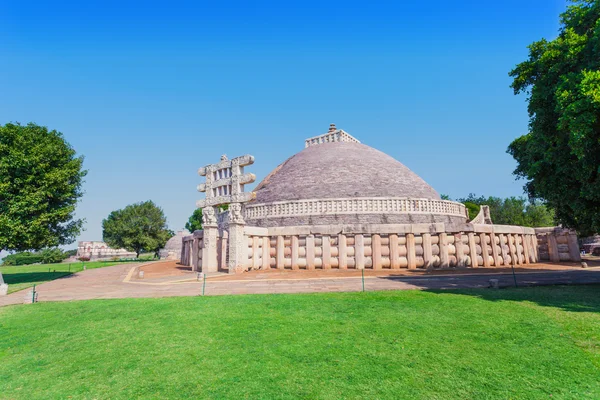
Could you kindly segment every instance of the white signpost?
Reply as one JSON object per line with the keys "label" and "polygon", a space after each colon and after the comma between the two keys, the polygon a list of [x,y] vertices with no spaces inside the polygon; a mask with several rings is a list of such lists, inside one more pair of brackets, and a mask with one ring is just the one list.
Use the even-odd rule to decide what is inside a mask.
{"label": "white signpost", "polygon": [[4,282],[3,277],[1,271],[0,273],[0,296],[7,295],[8,289],[8,285]]}

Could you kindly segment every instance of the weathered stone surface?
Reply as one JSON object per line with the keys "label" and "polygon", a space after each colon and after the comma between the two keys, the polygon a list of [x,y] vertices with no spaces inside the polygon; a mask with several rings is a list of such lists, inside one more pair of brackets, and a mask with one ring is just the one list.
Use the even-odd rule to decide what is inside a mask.
{"label": "weathered stone surface", "polygon": [[[277,167],[255,190],[256,200],[242,204],[243,185],[253,179],[252,174],[244,174],[241,166],[251,164],[254,158],[247,156],[229,161],[224,157],[220,163],[207,166],[198,172],[208,180],[198,190],[207,192],[207,198],[197,204],[204,207],[205,230],[203,238],[187,237],[182,252],[186,259],[195,248],[188,243],[197,244],[202,250],[196,258],[205,271],[218,263],[223,268],[225,261],[230,273],[265,268],[292,269],[391,269],[491,267],[536,263],[542,254],[551,255],[553,260],[575,260],[578,256],[576,236],[558,233],[555,228],[540,231],[520,226],[493,225],[487,207],[469,224],[464,204],[441,200],[437,192],[401,163],[378,151],[362,144],[345,132],[332,127],[327,134],[307,139],[306,148]],[[214,205],[229,204],[229,211],[217,214]]]}
{"label": "weathered stone surface", "polygon": [[182,253],[183,237],[190,235],[190,232],[186,230],[181,230],[174,236],[167,241],[164,248],[159,251],[159,255],[161,259],[169,260],[173,260],[180,259],[181,253]]}
{"label": "weathered stone surface", "polygon": [[[198,185],[198,191],[206,193],[206,198],[202,200],[197,201],[197,208],[213,207],[226,204],[247,202],[255,198],[255,194],[251,192],[244,192],[244,185],[254,182],[256,178],[254,174],[248,173],[244,173],[244,167],[254,163],[254,157],[250,155],[246,155],[234,158],[230,160],[223,154],[220,162],[215,164],[210,164],[198,170],[198,175],[207,177],[205,183]],[[208,217],[214,217],[216,222],[216,213]]]}
{"label": "weathered stone surface", "polygon": [[98,260],[116,258],[132,258],[136,257],[136,252],[130,252],[124,249],[114,249],[109,247],[105,242],[99,241],[79,241],[76,258],[86,257],[93,261],[94,260]]}
{"label": "weathered stone surface", "polygon": [[[327,141],[315,138],[307,139],[309,146],[280,165],[255,188],[256,200],[248,204],[247,223],[259,226],[313,225],[377,223],[381,224],[396,223],[427,223],[459,221],[466,222],[464,206],[457,203],[441,200],[439,194],[417,175],[395,159],[377,150],[349,139],[345,141]],[[304,202],[288,206],[290,212],[283,212],[288,202]],[[264,211],[255,208],[279,203]],[[403,200],[407,202],[400,206],[390,202]],[[335,202],[323,205],[321,200],[331,200]],[[448,214],[446,207],[458,209]],[[428,204],[428,201],[437,201],[439,205]],[[365,200],[359,204],[352,204],[357,200]],[[298,214],[293,211],[299,209],[305,209]],[[317,139],[319,143],[311,144]]]}

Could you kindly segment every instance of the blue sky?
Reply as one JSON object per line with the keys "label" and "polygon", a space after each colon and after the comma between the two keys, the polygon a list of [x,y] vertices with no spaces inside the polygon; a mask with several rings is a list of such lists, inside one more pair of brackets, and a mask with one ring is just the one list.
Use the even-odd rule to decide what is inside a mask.
{"label": "blue sky", "polygon": [[251,170],[261,179],[285,158],[303,149],[303,139],[326,132],[330,122],[354,135],[364,143],[384,151],[414,170],[438,191],[456,198],[472,193],[505,197],[522,194],[522,183],[513,179],[514,160],[505,152],[508,144],[528,129],[525,96],[513,96],[508,72],[528,55],[526,45],[543,37],[554,38],[558,29],[558,15],[567,6],[564,0],[448,1],[443,0],[376,2],[320,1],[284,2],[121,2],[105,1],[49,2],[0,0],[0,123],[32,121],[60,131],[84,158],[88,174],[77,215],[88,220],[79,240],[101,240],[101,221],[113,210],[150,198],[163,208],[173,231],[182,228],[201,195],[195,188],[202,180],[196,174],[198,167],[217,161],[223,152],[232,157],[250,152],[257,160]]}

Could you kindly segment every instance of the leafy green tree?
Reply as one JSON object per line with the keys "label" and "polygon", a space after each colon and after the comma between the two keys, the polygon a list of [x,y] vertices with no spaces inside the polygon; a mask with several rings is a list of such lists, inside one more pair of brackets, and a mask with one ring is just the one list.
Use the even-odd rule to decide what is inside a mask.
{"label": "leafy green tree", "polygon": [[[192,214],[185,225],[185,229],[192,233],[197,230],[202,230],[203,221],[202,208],[196,208]],[[228,204],[218,206],[220,212],[228,210]]]}
{"label": "leafy green tree", "polygon": [[156,254],[174,234],[167,226],[167,221],[162,209],[156,205],[151,201],[147,201],[129,205],[123,209],[111,212],[107,218],[103,220],[102,224],[103,228],[103,240],[110,246],[116,248],[124,248],[130,251],[134,251],[138,258],[141,251],[152,251]]}
{"label": "leafy green tree", "polygon": [[463,203],[468,211],[469,219],[474,219],[477,215],[478,214],[480,209],[480,205],[475,203],[471,201],[465,201]]}
{"label": "leafy green tree", "polygon": [[0,250],[18,251],[39,249],[72,243],[81,230],[84,220],[74,218],[75,207],[82,194],[82,184],[87,171],[83,170],[83,156],[77,156],[75,151],[65,140],[62,133],[31,123],[25,126],[18,124],[9,123],[0,127]]}
{"label": "leafy green tree", "polygon": [[196,231],[197,230],[202,230],[203,219],[202,210],[201,208],[197,208],[189,218],[188,222],[185,225],[185,229],[192,233]]}
{"label": "leafy green tree", "polygon": [[558,37],[551,41],[543,39],[529,45],[529,59],[516,66],[509,75],[514,79],[512,84],[515,94],[524,93],[528,94],[529,132],[513,141],[507,150],[517,161],[516,176],[528,179],[525,188],[531,198],[541,198],[556,211],[556,217],[563,225],[574,228],[584,234],[600,232],[600,150],[600,2],[596,0],[571,0],[571,4],[561,16],[561,26]]}
{"label": "leafy green tree", "polygon": [[489,205],[491,217],[494,224],[507,225],[514,225],[530,227],[538,227],[555,226],[555,221],[554,212],[545,205],[539,202],[529,202],[524,198],[511,197],[503,199],[496,197],[487,197],[470,194],[467,198],[459,199],[467,208],[469,212],[469,218],[473,219],[479,212],[481,205]]}

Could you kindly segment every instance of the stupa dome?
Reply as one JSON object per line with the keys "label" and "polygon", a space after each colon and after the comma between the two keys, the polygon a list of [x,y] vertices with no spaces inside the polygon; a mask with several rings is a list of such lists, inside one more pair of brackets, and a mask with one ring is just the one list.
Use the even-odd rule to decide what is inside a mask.
{"label": "stupa dome", "polygon": [[260,226],[321,225],[342,224],[466,222],[464,206],[458,203],[441,200],[440,195],[420,177],[400,162],[385,153],[363,144],[343,130],[337,130],[333,124],[328,133],[305,140],[306,148],[286,160],[267,175],[254,191],[256,195],[255,200],[247,204],[246,217],[252,225]]}
{"label": "stupa dome", "polygon": [[289,158],[273,170],[256,188],[256,203],[265,203],[294,200],[366,197],[404,197],[409,198],[440,199],[439,194],[420,177],[404,165],[387,154],[361,143],[343,142],[335,142],[310,146]]}
{"label": "stupa dome", "polygon": [[160,250],[159,255],[161,259],[175,260],[180,258],[182,246],[182,238],[190,234],[189,230],[183,229],[185,230],[178,231],[175,236],[171,237],[166,243],[164,247]]}

